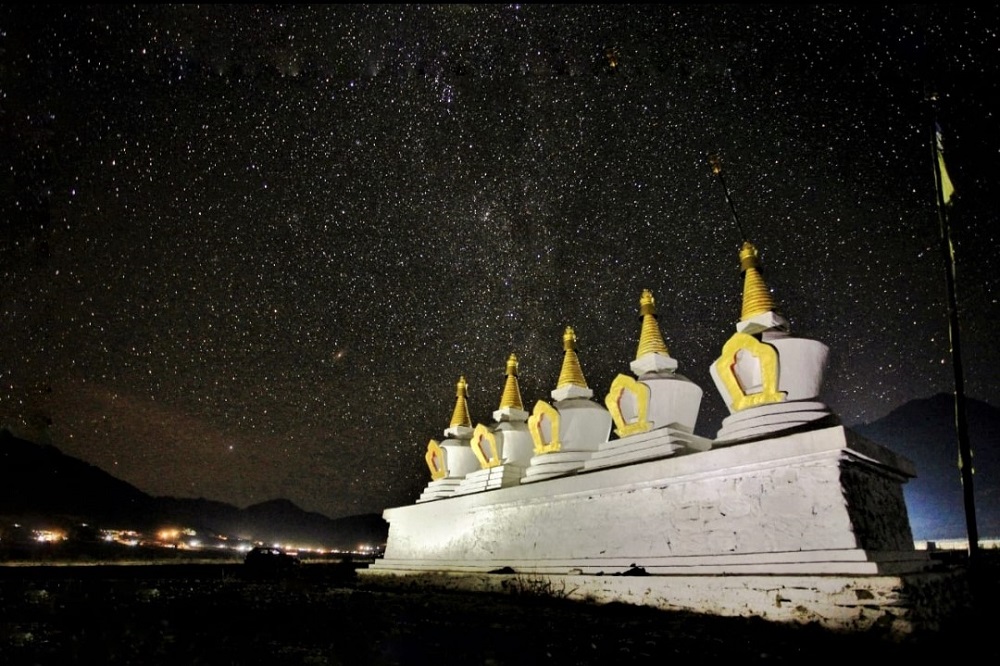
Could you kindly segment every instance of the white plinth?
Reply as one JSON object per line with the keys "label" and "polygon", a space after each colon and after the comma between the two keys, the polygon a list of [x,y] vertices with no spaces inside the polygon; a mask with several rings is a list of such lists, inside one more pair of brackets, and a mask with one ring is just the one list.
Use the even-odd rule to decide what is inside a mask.
{"label": "white plinth", "polygon": [[705,451],[711,448],[711,441],[676,427],[666,427],[605,442],[584,464],[583,469],[588,471],[668,457],[689,449],[694,450]]}
{"label": "white plinth", "polygon": [[453,495],[462,482],[462,479],[446,477],[438,480],[433,480],[430,482],[417,500],[418,503],[440,499]]}
{"label": "white plinth", "polygon": [[816,401],[796,401],[763,405],[732,414],[724,419],[712,446],[719,447],[753,438],[758,438],[770,434],[774,436],[783,431],[799,428],[823,419],[833,419],[833,415],[824,403]]}
{"label": "white plinth", "polygon": [[364,575],[393,574],[476,575],[501,570],[524,576],[587,576],[611,600],[629,601],[636,591],[601,587],[607,578],[640,570],[645,574],[637,584],[651,594],[673,587],[663,581],[689,577],[686,607],[715,612],[720,587],[749,584],[749,578],[719,583],[717,576],[769,578],[769,601],[756,610],[773,612],[775,598],[794,577],[896,577],[927,571],[931,562],[924,551],[915,551],[901,485],[916,473],[909,461],[837,425],[829,428],[540,481],[385,510],[389,531],[385,556],[371,565]]}
{"label": "white plinth", "polygon": [[447,439],[439,445],[445,456],[445,466],[448,479],[462,479],[466,474],[479,469],[479,463],[471,448],[468,440]]}
{"label": "white plinth", "polygon": [[947,569],[894,576],[796,575],[619,575],[484,573],[423,572],[382,569],[359,569],[362,586],[413,587],[522,595],[544,594],[589,603],[625,603],[662,609],[734,617],[758,617],[769,621],[793,624],[815,624],[833,630],[884,634],[899,640],[919,630],[937,630],[943,620],[969,608],[971,596],[967,579],[960,572]]}
{"label": "white plinth", "polygon": [[454,491],[453,495],[462,495],[472,493],[477,493],[517,485],[524,473],[524,468],[520,466],[511,464],[505,464],[472,472],[465,477]]}
{"label": "white plinth", "polygon": [[583,468],[584,464],[592,455],[593,451],[559,451],[533,457],[521,483],[532,483],[560,476],[574,474]]}
{"label": "white plinth", "polygon": [[[904,628],[920,614],[950,607],[943,600],[953,587],[944,574],[934,571],[926,552],[915,550],[901,487],[916,472],[909,461],[837,425],[828,428],[556,478],[385,510],[389,536],[384,557],[358,573],[372,583],[394,581],[473,590],[513,590],[518,584],[598,601],[619,601],[727,615],[754,615],[778,620],[813,621],[839,628],[895,623]],[[906,596],[921,586],[945,591]]]}
{"label": "white plinth", "polygon": [[507,566],[517,570],[621,572],[634,565],[662,573],[690,572],[695,565],[699,573],[742,573],[749,567],[759,573],[876,573],[896,568],[902,551],[915,563],[923,559],[914,549],[901,484],[915,474],[911,462],[838,426],[831,428],[596,471],[451,498],[433,503],[387,509],[383,514],[390,527],[385,555],[378,567],[486,571]]}

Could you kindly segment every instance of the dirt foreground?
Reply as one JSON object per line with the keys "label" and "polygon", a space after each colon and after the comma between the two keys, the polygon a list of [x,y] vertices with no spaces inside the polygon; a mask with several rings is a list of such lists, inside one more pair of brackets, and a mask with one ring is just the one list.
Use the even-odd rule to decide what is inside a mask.
{"label": "dirt foreground", "polygon": [[871,634],[838,634],[813,626],[775,624],[759,619],[711,617],[618,604],[596,605],[530,595],[505,595],[366,588],[351,565],[307,563],[290,576],[253,577],[236,563],[130,566],[0,567],[0,664],[352,664],[491,664],[495,665],[664,663],[689,658],[692,663],[800,662],[810,659],[833,664],[840,660],[917,660],[975,655],[976,661],[991,663],[1000,653],[994,634],[998,614],[991,602],[949,622],[940,631],[898,640]]}

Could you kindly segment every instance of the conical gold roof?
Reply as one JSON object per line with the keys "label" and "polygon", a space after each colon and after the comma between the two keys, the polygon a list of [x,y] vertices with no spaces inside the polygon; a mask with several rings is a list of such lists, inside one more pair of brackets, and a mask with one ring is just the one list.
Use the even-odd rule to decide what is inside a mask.
{"label": "conical gold roof", "polygon": [[757,249],[750,242],[745,242],[740,251],[740,259],[741,269],[744,273],[744,285],[741,320],[746,320],[758,315],[775,310],[775,306],[769,290],[764,281],[761,273]]}
{"label": "conical gold roof", "polygon": [[669,357],[669,354],[656,318],[655,300],[650,290],[644,290],[640,299],[640,313],[642,317],[642,328],[636,358],[636,360],[649,353],[659,353]]}
{"label": "conical gold roof", "polygon": [[461,426],[472,427],[471,419],[468,411],[467,400],[467,384],[464,376],[461,376],[456,385],[456,404],[451,418],[450,427],[456,427]]}
{"label": "conical gold roof", "polygon": [[511,354],[506,363],[506,380],[504,389],[500,404],[498,409],[511,408],[523,410],[523,405],[519,389],[517,378],[518,362],[515,354]]}
{"label": "conical gold roof", "polygon": [[561,388],[568,385],[572,385],[584,388],[589,388],[584,377],[575,349],[576,340],[577,340],[575,333],[572,327],[567,327],[563,336],[564,354],[564,358],[561,370],[557,384],[557,388]]}

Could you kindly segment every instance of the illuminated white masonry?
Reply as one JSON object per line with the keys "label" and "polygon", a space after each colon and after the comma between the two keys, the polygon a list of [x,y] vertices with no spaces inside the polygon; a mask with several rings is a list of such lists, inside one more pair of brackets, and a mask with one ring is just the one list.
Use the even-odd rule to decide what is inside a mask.
{"label": "illuminated white masonry", "polygon": [[528,413],[524,410],[517,379],[518,363],[516,355],[511,354],[506,363],[506,380],[499,408],[493,412],[495,424],[492,428],[479,423],[474,430],[470,444],[472,450],[479,462],[479,469],[467,474],[454,493],[462,494],[486,491],[518,484],[523,476],[532,454],[533,442],[527,426]]}
{"label": "illuminated white masonry", "polygon": [[787,321],[775,312],[774,303],[761,275],[756,247],[746,242],[740,252],[741,269],[745,272],[742,316],[735,333],[724,345],[721,355],[710,368],[710,373],[730,412],[717,434],[714,446],[720,446],[820,422],[836,422],[830,411],[819,398],[829,348],[820,342],[790,336]]}
{"label": "illuminated white masonry", "polygon": [[657,320],[654,296],[646,289],[640,299],[641,332],[636,357],[630,366],[637,379],[621,374],[614,379],[604,401],[614,421],[618,438],[606,442],[583,464],[586,471],[673,455],[684,450],[702,451],[711,448],[710,440],[693,434],[703,393],[701,388],[676,371],[678,364],[669,354]]}
{"label": "illuminated white masonry", "polygon": [[900,484],[915,473],[910,462],[838,426],[819,430],[548,480],[414,506],[387,509],[384,515],[391,528],[384,558],[373,565],[375,569],[487,571],[509,566],[518,572],[616,574],[641,566],[648,573],[764,574],[885,574],[926,564],[925,555],[914,550]]}
{"label": "illuminated white masonry", "polygon": [[610,433],[612,420],[609,411],[592,400],[593,392],[587,385],[576,351],[576,335],[571,327],[567,327],[563,336],[564,358],[556,389],[551,392],[555,405],[539,400],[527,422],[534,444],[534,453],[522,483],[530,483],[573,473],[582,468],[584,464],[599,447],[607,442]]}
{"label": "illuminated white masonry", "polygon": [[473,433],[467,402],[467,384],[463,375],[456,384],[456,402],[449,427],[443,432],[446,438],[442,443],[432,439],[428,444],[425,459],[427,465],[431,473],[431,480],[416,502],[424,502],[452,496],[468,473],[478,469],[478,462],[469,443]]}

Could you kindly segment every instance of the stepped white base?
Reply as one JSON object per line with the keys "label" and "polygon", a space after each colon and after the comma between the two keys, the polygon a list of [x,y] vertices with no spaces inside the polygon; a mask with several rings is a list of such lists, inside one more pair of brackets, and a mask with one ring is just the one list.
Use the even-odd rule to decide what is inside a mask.
{"label": "stepped white base", "polygon": [[506,464],[490,468],[482,469],[467,474],[453,495],[461,495],[498,489],[518,485],[524,473],[524,467],[511,464]]}
{"label": "stepped white base", "polygon": [[417,500],[418,503],[440,499],[452,496],[461,484],[463,478],[445,478],[429,482],[425,489]]}
{"label": "stepped white base", "polygon": [[734,413],[724,419],[713,445],[719,447],[769,435],[777,436],[780,432],[795,429],[832,416],[831,412],[824,403],[815,401],[792,401],[759,406]]}
{"label": "stepped white base", "polygon": [[583,469],[588,471],[668,457],[685,450],[706,451],[711,448],[712,441],[675,427],[668,427],[637,434],[606,442],[585,462]]}
{"label": "stepped white base", "polygon": [[711,440],[697,436],[679,427],[668,427],[604,442],[594,451],[561,451],[532,457],[522,483],[531,483],[586,471],[591,471],[669,457],[684,451],[706,451],[712,447]]}
{"label": "stepped white base", "polygon": [[540,481],[560,476],[564,476],[576,473],[583,468],[585,462],[593,455],[594,451],[571,451],[564,450],[540,455],[531,458],[530,463],[521,482],[522,484]]}

